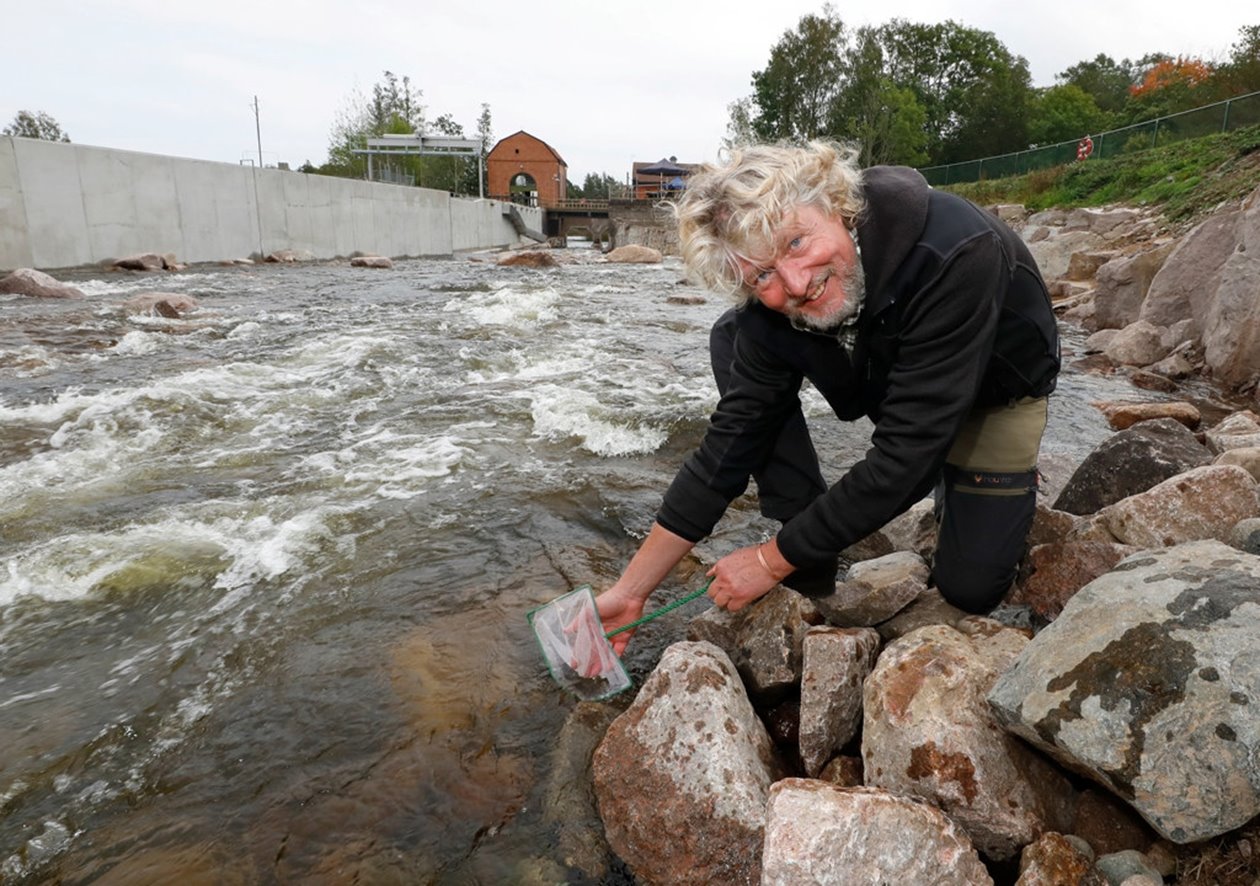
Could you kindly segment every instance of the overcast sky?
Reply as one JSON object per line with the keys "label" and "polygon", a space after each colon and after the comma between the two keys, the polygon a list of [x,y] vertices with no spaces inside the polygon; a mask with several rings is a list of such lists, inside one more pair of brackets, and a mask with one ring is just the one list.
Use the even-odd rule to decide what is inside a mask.
{"label": "overcast sky", "polygon": [[[325,161],[330,125],[356,89],[368,94],[385,69],[410,78],[422,91],[429,118],[448,113],[474,134],[482,101],[490,104],[496,139],[524,129],[552,145],[567,162],[571,182],[603,170],[623,181],[632,161],[674,156],[685,163],[713,160],[725,130],[728,103],[751,93],[750,74],[765,65],[772,45],[805,14],[820,12],[823,2],[776,0],[772,2],[554,0],[531,5],[503,0],[357,0],[351,4],[323,0],[106,0],[85,3],[60,0],[13,1],[2,14],[8,38],[0,55],[0,127],[8,124],[20,108],[50,113],[76,143],[236,163],[257,156],[253,99],[259,100],[264,163]],[[877,25],[896,17],[916,22],[954,21],[994,33],[1010,52],[1027,58],[1035,86],[1049,86],[1066,67],[1104,52],[1117,60],[1158,52],[1224,60],[1243,25],[1260,23],[1260,12],[1241,0],[1205,0],[1179,5],[1166,0],[1015,3],[1004,0],[861,0],[835,4],[846,26]]]}

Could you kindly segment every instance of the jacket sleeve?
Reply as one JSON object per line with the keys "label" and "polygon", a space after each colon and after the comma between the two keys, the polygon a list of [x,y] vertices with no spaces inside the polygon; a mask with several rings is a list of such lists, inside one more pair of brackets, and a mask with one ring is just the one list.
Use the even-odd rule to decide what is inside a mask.
{"label": "jacket sleeve", "polygon": [[751,475],[768,459],[781,428],[799,404],[799,391],[804,377],[799,371],[753,341],[750,336],[736,334],[729,384],[714,412],[699,448],[684,462],[667,491],[656,519],[663,527],[694,543],[710,534],[732,500],[744,492]]}
{"label": "jacket sleeve", "polygon": [[1000,307],[1000,298],[1010,270],[994,234],[985,233],[962,244],[926,285],[907,297],[897,334],[896,357],[889,373],[886,392],[878,406],[871,448],[827,493],[782,528],[777,539],[782,554],[797,567],[824,561],[887,523],[930,491],[961,425],[973,403],[991,353]]}

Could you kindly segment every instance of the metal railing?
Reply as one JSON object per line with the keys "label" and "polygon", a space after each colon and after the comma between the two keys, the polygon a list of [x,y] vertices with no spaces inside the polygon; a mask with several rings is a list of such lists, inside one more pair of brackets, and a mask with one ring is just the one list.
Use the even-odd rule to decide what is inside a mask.
{"label": "metal railing", "polygon": [[[1235,130],[1260,123],[1260,90],[1212,104],[1097,134],[1089,133],[1093,143],[1092,158],[1114,157],[1182,140]],[[970,161],[919,168],[931,185],[945,185],[1008,177],[1076,161],[1080,139]]]}

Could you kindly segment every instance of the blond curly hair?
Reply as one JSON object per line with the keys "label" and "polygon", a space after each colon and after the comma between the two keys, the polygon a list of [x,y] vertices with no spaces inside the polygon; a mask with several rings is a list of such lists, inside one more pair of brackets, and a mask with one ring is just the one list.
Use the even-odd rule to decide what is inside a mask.
{"label": "blond curly hair", "polygon": [[762,265],[774,259],[776,230],[788,215],[799,206],[810,206],[842,219],[851,230],[864,207],[861,171],[857,163],[858,150],[835,142],[817,140],[802,146],[785,144],[756,145],[732,149],[721,163],[703,165],[688,181],[686,190],[672,207],[678,221],[682,255],[688,270],[706,287],[745,300],[754,297],[745,285],[740,260]]}

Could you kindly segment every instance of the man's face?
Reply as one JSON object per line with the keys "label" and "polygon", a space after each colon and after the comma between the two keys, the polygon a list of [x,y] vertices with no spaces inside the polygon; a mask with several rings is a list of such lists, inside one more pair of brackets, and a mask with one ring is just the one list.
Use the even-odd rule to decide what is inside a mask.
{"label": "man's face", "polygon": [[864,275],[852,236],[839,218],[830,216],[814,206],[800,206],[787,215],[774,245],[774,254],[759,262],[740,260],[745,284],[763,305],[809,327],[820,330],[833,329],[859,309],[864,288]]}

